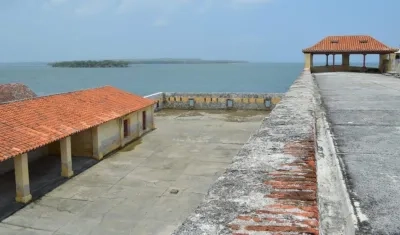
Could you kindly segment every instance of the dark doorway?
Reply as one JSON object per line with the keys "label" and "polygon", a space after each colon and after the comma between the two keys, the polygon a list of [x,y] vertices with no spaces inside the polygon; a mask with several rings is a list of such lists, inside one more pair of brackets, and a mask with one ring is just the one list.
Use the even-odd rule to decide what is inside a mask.
{"label": "dark doorway", "polygon": [[144,130],[148,129],[146,127],[146,111],[143,111],[142,114],[142,120],[143,126],[143,130]]}
{"label": "dark doorway", "polygon": [[126,119],[123,121],[123,125],[124,137],[125,138],[129,136],[129,121],[130,120]]}

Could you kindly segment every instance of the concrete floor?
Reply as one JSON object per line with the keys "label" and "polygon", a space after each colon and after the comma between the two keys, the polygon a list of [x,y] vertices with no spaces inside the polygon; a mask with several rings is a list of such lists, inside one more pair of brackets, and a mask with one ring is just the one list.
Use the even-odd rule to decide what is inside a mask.
{"label": "concrete floor", "polygon": [[[32,203],[0,223],[0,234],[65,235],[108,234],[171,234],[200,202],[210,186],[229,164],[232,158],[258,127],[267,113],[251,111],[221,112],[175,111],[171,110],[158,113],[155,118],[157,129],[130,145],[45,195],[42,199]],[[172,194],[173,190],[179,190],[178,194]]]}
{"label": "concrete floor", "polygon": [[324,74],[315,74],[323,101],[327,110],[327,116],[332,128],[337,147],[337,155],[344,163],[348,186],[353,204],[358,210],[358,215],[360,222],[361,234],[399,234],[400,230],[400,160],[399,156],[400,150],[400,80],[396,78],[375,74],[345,73],[328,73]]}

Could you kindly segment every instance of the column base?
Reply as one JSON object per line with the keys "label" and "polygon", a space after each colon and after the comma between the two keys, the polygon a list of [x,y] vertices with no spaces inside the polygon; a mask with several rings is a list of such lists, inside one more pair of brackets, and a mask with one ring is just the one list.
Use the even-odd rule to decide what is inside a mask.
{"label": "column base", "polygon": [[15,198],[16,202],[23,203],[25,204],[31,201],[32,200],[32,196],[30,195],[26,195],[28,196],[18,197],[18,196]]}
{"label": "column base", "polygon": [[70,178],[74,175],[74,172],[71,170],[64,170],[66,171],[62,170],[61,176],[63,177]]}
{"label": "column base", "polygon": [[99,161],[103,159],[103,156],[104,155],[101,154],[93,156],[93,158]]}

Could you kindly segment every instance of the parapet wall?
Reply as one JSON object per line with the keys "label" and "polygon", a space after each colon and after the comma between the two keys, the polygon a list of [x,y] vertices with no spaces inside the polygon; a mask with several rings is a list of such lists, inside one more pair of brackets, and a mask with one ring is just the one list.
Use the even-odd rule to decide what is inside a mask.
{"label": "parapet wall", "polygon": [[157,102],[154,106],[154,111],[158,111],[163,109],[164,108],[164,104],[165,96],[163,92],[159,92],[157,93],[152,94],[145,96],[144,97],[144,98],[153,99],[151,100],[156,100]]}
{"label": "parapet wall", "polygon": [[175,235],[226,234],[315,234],[319,234],[319,212],[317,202],[317,188],[315,154],[315,122],[314,113],[315,103],[313,78],[309,72],[304,72],[294,83],[286,94],[234,158],[232,164],[215,183],[211,186],[205,199],[201,204],[174,233]]}
{"label": "parapet wall", "polygon": [[185,109],[208,110],[236,109],[243,110],[271,110],[279,103],[283,96],[283,94],[273,93],[268,94],[256,93],[186,93],[160,92],[144,97],[157,100],[159,104],[155,106],[156,110],[165,109]]}

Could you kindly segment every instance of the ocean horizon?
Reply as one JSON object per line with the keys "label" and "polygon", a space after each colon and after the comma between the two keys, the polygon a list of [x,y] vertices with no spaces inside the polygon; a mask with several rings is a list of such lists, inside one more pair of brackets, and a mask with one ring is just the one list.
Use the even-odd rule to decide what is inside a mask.
{"label": "ocean horizon", "polygon": [[53,68],[45,63],[17,63],[12,65],[8,64],[0,64],[0,83],[24,83],[40,96],[110,85],[140,95],[146,95],[158,92],[244,92],[269,93],[279,93],[286,92],[295,79],[299,76],[303,68],[303,63],[244,63],[222,64],[170,64],[134,65],[127,68]]}
{"label": "ocean horizon", "polygon": [[[293,82],[302,72],[304,63],[259,63],[251,62],[247,63],[207,64],[138,64],[125,68],[53,68],[44,62],[25,62],[23,63],[0,63],[0,84],[7,83],[22,83],[28,86],[40,96],[110,85],[143,96],[158,92],[229,92],[282,93],[286,92]],[[323,62],[316,62],[315,65],[323,65]],[[376,63],[368,63],[369,66],[376,66]]]}

